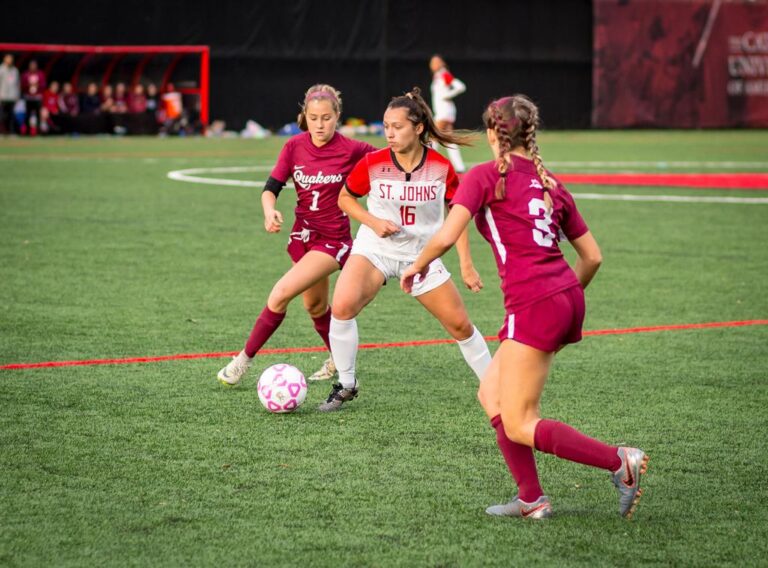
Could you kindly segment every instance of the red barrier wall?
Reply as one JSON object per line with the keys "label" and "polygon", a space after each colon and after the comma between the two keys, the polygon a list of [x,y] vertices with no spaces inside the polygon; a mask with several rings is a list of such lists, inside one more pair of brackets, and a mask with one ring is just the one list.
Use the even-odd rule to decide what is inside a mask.
{"label": "red barrier wall", "polygon": [[768,0],[594,0],[593,110],[592,125],[598,127],[659,127],[682,128],[709,127],[768,127]]}

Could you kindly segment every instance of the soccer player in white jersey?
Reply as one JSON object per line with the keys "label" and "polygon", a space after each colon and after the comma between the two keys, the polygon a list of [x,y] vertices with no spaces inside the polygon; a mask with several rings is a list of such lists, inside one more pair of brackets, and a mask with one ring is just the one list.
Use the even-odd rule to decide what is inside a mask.
{"label": "soccer player in white jersey", "polygon": [[[449,71],[445,61],[440,55],[433,55],[430,61],[430,69],[433,74],[431,86],[432,110],[437,128],[442,131],[448,133],[453,132],[457,110],[453,99],[466,91],[466,85]],[[457,173],[464,173],[465,167],[458,145],[450,144],[446,146],[448,156]]]}
{"label": "soccer player in white jersey", "polygon": [[[358,395],[355,367],[359,338],[355,317],[378,293],[388,278],[397,278],[413,262],[429,239],[442,225],[446,206],[458,186],[458,178],[449,161],[428,146],[431,139],[443,144],[465,144],[465,138],[441,132],[436,126],[428,106],[416,87],[406,95],[393,98],[386,110],[383,121],[388,148],[363,156],[348,176],[338,200],[339,208],[361,224],[349,258],[337,281],[334,293],[329,337],[333,359],[339,374],[339,382],[334,384],[327,401],[320,406],[320,411],[334,411]],[[482,378],[491,360],[486,341],[470,320],[460,295],[444,265],[439,259],[430,266],[428,274],[415,285],[412,294],[443,326],[458,343],[463,356],[478,378]],[[469,250],[468,237],[466,231],[457,244],[463,281],[470,290],[479,291],[483,285],[473,265]],[[356,199],[367,194],[367,210]]]}

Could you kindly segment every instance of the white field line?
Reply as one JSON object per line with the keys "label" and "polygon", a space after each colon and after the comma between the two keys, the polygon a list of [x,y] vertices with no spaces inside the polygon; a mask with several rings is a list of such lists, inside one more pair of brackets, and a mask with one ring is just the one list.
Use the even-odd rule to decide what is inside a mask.
{"label": "white field line", "polygon": [[621,194],[579,193],[573,193],[574,198],[588,200],[623,201],[666,202],[695,203],[749,204],[768,204],[768,198],[733,197],[719,196],[683,196],[661,195],[643,195]]}
{"label": "white field line", "polygon": [[[589,200],[624,201],[699,203],[748,204],[768,204],[768,198],[704,196],[643,195],[620,194],[582,193],[573,193],[575,198]],[[241,180],[222,178],[201,177],[195,174],[214,173],[243,173],[271,171],[272,166],[262,166],[223,167],[209,168],[196,168],[172,171],[167,174],[167,178],[179,181],[224,186],[249,187],[263,187],[266,182],[259,181]]]}
{"label": "white field line", "polygon": [[749,161],[547,161],[546,166],[554,169],[567,168],[650,168],[661,171],[664,171],[670,168],[694,168],[717,169],[768,168],[768,162]]}
{"label": "white field line", "polygon": [[174,180],[195,183],[244,187],[264,187],[265,181],[255,181],[200,177],[193,174],[214,173],[242,173],[272,171],[272,166],[263,165],[265,166],[229,167],[203,168],[196,168],[172,171],[167,174],[168,178]]}

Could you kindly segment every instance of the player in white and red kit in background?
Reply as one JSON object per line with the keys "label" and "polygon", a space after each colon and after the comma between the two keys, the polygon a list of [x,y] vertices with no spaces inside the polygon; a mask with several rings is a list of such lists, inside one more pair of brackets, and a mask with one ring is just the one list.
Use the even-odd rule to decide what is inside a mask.
{"label": "player in white and red kit in background", "polygon": [[[251,365],[253,357],[281,324],[291,301],[300,295],[319,335],[330,350],[328,337],[331,313],[328,301],[330,275],[345,265],[352,245],[349,219],[337,206],[339,194],[352,168],[364,155],[378,149],[367,143],[346,138],[335,130],[342,110],[341,94],[329,85],[318,84],[306,92],[298,122],[300,128],[306,132],[293,137],[285,144],[262,194],[265,230],[270,233],[280,232],[284,216],[275,208],[278,195],[289,178],[293,178],[297,196],[294,224],[290,231],[287,250],[294,265],[273,287],[266,304],[258,318],[242,351],[218,373],[219,381],[227,385],[237,385]],[[309,380],[331,379],[336,371],[330,358]]]}
{"label": "player in white and red kit in background", "polygon": [[[453,131],[457,113],[456,106],[453,99],[466,91],[466,85],[449,71],[446,63],[440,55],[433,55],[430,61],[430,69],[433,74],[431,86],[432,110],[437,127],[441,131],[449,133]],[[450,144],[445,147],[449,158],[457,173],[462,173],[466,170],[458,145]],[[437,149],[434,143],[433,148]]]}
{"label": "player in white and red kit in background", "polygon": [[[640,477],[645,471],[648,457],[637,448],[611,446],[587,436],[565,424],[540,417],[540,399],[555,353],[566,344],[580,341],[585,310],[583,289],[590,283],[602,261],[600,249],[576,207],[572,196],[544,170],[535,136],[539,123],[538,107],[523,94],[493,101],[484,114],[488,140],[496,159],[473,168],[464,178],[452,202],[453,206],[441,230],[431,239],[413,265],[405,271],[400,283],[405,293],[414,289],[414,276],[427,274],[430,265],[455,243],[473,217],[483,237],[491,244],[499,272],[506,313],[499,337],[501,344],[477,394],[495,430],[499,447],[519,490],[509,503],[488,507],[489,515],[540,518],[551,516],[551,505],[540,485],[532,448],[572,461],[608,470],[619,493],[619,511],[624,518],[632,515],[640,496]],[[563,234],[578,253],[575,269],[571,269],[557,244]]]}
{"label": "player in white and red kit in background", "polygon": [[[464,138],[444,133],[437,129],[428,106],[416,88],[406,95],[393,98],[386,110],[383,121],[388,148],[366,155],[352,170],[339,197],[339,207],[362,224],[353,245],[350,259],[337,280],[333,298],[330,334],[332,356],[339,373],[339,380],[319,410],[334,411],[357,396],[356,358],[359,341],[356,317],[375,297],[388,279],[397,277],[413,261],[429,238],[442,224],[447,201],[451,198],[458,184],[458,179],[449,161],[428,146],[431,140],[445,145],[466,143]],[[466,361],[480,380],[491,361],[490,353],[483,337],[470,320],[461,297],[446,268],[439,259],[430,265],[428,272],[411,293],[443,326],[458,343]],[[483,286],[470,257],[468,236],[464,233],[458,248],[463,279],[468,288],[478,292]],[[367,194],[367,210],[356,200]]]}

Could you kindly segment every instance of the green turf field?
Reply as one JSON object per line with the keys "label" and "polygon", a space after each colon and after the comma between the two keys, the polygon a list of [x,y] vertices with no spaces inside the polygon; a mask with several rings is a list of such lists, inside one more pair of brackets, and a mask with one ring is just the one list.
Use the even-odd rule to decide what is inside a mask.
{"label": "green turf field", "polygon": [[[605,473],[538,453],[542,485],[554,504],[555,517],[543,523],[487,518],[485,506],[511,498],[515,490],[475,396],[476,382],[454,345],[366,350],[358,358],[362,395],[337,415],[315,412],[330,385],[311,384],[306,404],[292,415],[272,416],[261,408],[254,386],[261,367],[289,361],[309,375],[324,360],[324,353],[260,356],[244,387],[226,391],[214,379],[225,358],[0,371],[0,566],[322,566],[721,565],[764,565],[768,554],[768,490],[761,480],[768,462],[768,325],[588,337],[559,355],[543,400],[543,413],[612,443],[639,445],[652,456],[643,500],[633,522],[618,518],[616,494]],[[0,364],[238,351],[275,280],[289,267],[284,236],[263,232],[258,189],[187,183],[166,178],[170,170],[271,165],[284,139],[266,140],[62,138],[0,141]],[[768,319],[768,204],[625,202],[576,199],[604,251],[604,266],[588,290],[586,330]],[[544,132],[540,138],[542,154],[555,171],[768,171],[768,131],[710,131],[706,132]],[[442,329],[392,282],[358,319],[362,343],[444,338]],[[473,250],[487,289],[465,297],[472,318],[485,335],[496,335],[503,313],[490,248],[474,233]],[[298,300],[268,347],[309,347],[321,344]],[[768,197],[768,192],[571,186],[571,192]],[[263,172],[202,175],[251,181],[267,179]],[[290,227],[293,191],[285,191],[278,202]],[[464,152],[470,163],[488,159],[489,152],[482,145]],[[453,252],[446,263],[458,275]]]}

